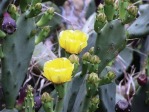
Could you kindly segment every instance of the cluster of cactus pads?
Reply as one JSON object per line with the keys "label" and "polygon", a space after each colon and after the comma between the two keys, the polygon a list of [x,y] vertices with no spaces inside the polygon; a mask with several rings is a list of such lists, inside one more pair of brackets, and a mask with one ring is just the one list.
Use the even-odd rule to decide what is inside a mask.
{"label": "cluster of cactus pads", "polygon": [[[82,57],[82,59],[79,66],[79,58],[75,55],[71,55],[69,58],[74,64],[76,68],[74,72],[73,79],[65,85],[56,87],[56,90],[53,91],[51,96],[49,93],[43,93],[41,97],[35,98],[34,91],[31,86],[25,86],[22,92],[23,96],[18,98],[19,92],[23,83],[24,82],[35,45],[43,41],[49,34],[51,28],[47,24],[52,18],[54,14],[54,9],[50,7],[43,11],[43,7],[42,0],[20,0],[19,6],[12,5],[12,0],[0,0],[0,20],[1,25],[0,32],[0,37],[2,41],[0,48],[0,53],[2,70],[1,83],[4,96],[5,104],[5,108],[0,112],[16,112],[20,111],[31,112],[35,112],[35,108],[38,104],[42,103],[42,107],[38,110],[41,112],[96,112],[94,111],[103,112],[131,112],[131,108],[133,112],[141,112],[143,107],[145,112],[149,111],[147,104],[149,104],[149,83],[147,83],[147,78],[141,77],[143,78],[138,79],[138,82],[143,85],[137,92],[133,99],[131,103],[128,101],[121,101],[121,99],[118,103],[115,101],[116,95],[116,85],[114,81],[115,77],[115,73],[111,71],[104,73],[102,72],[106,67],[126,46],[126,38],[138,38],[149,34],[149,15],[148,11],[149,9],[149,5],[142,5],[140,8],[140,15],[137,19],[136,17],[138,13],[138,8],[128,0],[105,0],[104,3],[99,5],[97,11],[94,25],[94,29],[97,34],[95,45],[90,48]],[[142,106],[141,110],[137,110],[138,105]],[[130,23],[132,23],[127,29],[126,26]],[[66,86],[66,90],[63,91],[63,86]],[[81,65],[79,73],[77,68]],[[17,105],[19,101],[23,104]]]}
{"label": "cluster of cactus pads", "polygon": [[38,43],[38,42],[43,40],[48,34],[50,30],[49,26],[45,26],[45,22],[48,22],[52,17],[54,13],[54,12],[53,8],[51,8],[47,9],[38,21],[36,21],[36,17],[42,12],[42,4],[40,0],[26,0],[20,1],[20,6],[19,10],[14,4],[11,4],[11,1],[7,0],[2,0],[0,4],[2,5],[0,9],[6,11],[0,14],[3,16],[2,26],[0,31],[1,33],[0,35],[3,42],[2,41],[1,48],[1,53],[2,73],[2,86],[4,94],[6,106],[6,109],[10,110],[14,108],[16,101],[20,88],[22,85],[26,75],[32,55],[35,46],[35,42]]}

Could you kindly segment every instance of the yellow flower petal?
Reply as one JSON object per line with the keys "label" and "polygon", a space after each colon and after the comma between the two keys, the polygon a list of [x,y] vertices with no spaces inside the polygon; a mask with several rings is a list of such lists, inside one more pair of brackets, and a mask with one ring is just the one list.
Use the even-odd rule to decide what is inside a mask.
{"label": "yellow flower petal", "polygon": [[49,61],[44,64],[44,75],[47,79],[56,84],[58,84],[70,81],[71,79],[72,72],[74,68],[74,65],[66,58],[58,58],[56,59],[55,59],[51,61]]}
{"label": "yellow flower petal", "polygon": [[61,32],[60,33],[59,38],[59,42],[60,46],[66,50],[67,52],[72,53],[78,54],[79,53],[87,46],[87,42],[88,38],[87,34],[86,34],[83,32],[78,30],[72,31],[74,30],[66,30]]}

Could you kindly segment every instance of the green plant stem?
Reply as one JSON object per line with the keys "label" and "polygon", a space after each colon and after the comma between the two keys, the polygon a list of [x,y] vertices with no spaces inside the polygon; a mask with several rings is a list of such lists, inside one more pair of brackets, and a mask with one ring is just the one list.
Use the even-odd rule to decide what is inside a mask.
{"label": "green plant stem", "polygon": [[69,58],[69,57],[71,54],[65,51],[65,57],[68,58]]}
{"label": "green plant stem", "polygon": [[86,63],[87,64],[83,63],[82,64],[82,72],[80,76],[84,76],[87,72],[88,68],[88,64]]}
{"label": "green plant stem", "polygon": [[66,82],[67,83],[59,84],[55,85],[55,88],[57,92],[57,100],[55,110],[54,112],[62,112],[63,107],[64,97],[68,88],[68,83]]}
{"label": "green plant stem", "polygon": [[[44,111],[47,112],[54,112],[53,109],[53,101],[52,103],[50,102],[46,103],[44,103],[43,106]],[[47,107],[48,107],[48,108],[47,109]]]}
{"label": "green plant stem", "polygon": [[57,101],[55,109],[55,112],[62,112],[63,106],[63,104],[64,98],[58,98]]}

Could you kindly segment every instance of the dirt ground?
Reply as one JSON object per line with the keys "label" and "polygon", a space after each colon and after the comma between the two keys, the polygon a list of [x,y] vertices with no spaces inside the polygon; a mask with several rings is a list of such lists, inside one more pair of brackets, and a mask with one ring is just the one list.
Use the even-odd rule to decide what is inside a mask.
{"label": "dirt ground", "polygon": [[86,20],[85,18],[85,14],[87,9],[87,7],[91,0],[67,0],[64,4],[62,12],[62,16],[63,16],[69,20],[72,24],[71,26],[69,23],[67,27],[70,28],[73,24],[74,29],[81,29],[83,26]]}

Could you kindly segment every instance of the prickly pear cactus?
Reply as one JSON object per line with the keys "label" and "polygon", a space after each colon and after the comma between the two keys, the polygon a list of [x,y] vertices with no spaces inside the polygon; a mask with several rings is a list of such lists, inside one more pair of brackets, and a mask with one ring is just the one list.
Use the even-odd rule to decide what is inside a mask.
{"label": "prickly pear cactus", "polygon": [[[114,20],[110,22],[105,25],[101,31],[97,33],[97,37],[95,47],[95,54],[99,56],[101,60],[101,63],[99,65],[99,73],[103,72],[102,71],[109,62],[116,57],[119,52],[125,47],[126,41],[126,35],[124,25],[123,26],[120,20]],[[117,33],[118,32],[120,33]]]}
{"label": "prickly pear cactus", "polygon": [[140,15],[133,23],[128,29],[128,33],[131,38],[136,38],[137,36],[137,38],[148,35],[149,33],[149,22],[148,24],[149,18],[149,13],[148,12],[149,8],[149,4],[143,4],[145,5],[140,5],[139,9]]}
{"label": "prickly pear cactus", "polygon": [[18,18],[18,19],[16,23],[17,25],[17,29],[15,33],[11,35],[7,35],[3,41],[2,47],[4,55],[4,56],[2,59],[2,84],[4,92],[5,99],[9,99],[10,100],[6,100],[6,107],[9,108],[13,108],[15,104],[17,95],[26,75],[27,70],[34,48],[34,44],[35,38],[30,38],[30,35],[31,31],[35,29],[35,23],[34,18],[26,19],[25,17],[25,13]]}
{"label": "prickly pear cactus", "polygon": [[27,87],[27,91],[26,89],[27,93],[24,101],[24,105],[23,108],[25,112],[35,112],[35,108],[34,105],[35,107],[34,102],[33,89],[29,84]]}
{"label": "prickly pear cactus", "polygon": [[[127,32],[124,26],[126,24],[130,22],[135,19],[137,13],[137,9],[135,6],[131,5],[126,6],[126,12],[123,12],[124,5],[121,4],[121,0],[119,1],[119,5],[117,7],[117,4],[115,2],[106,0],[108,1],[105,2],[104,9],[107,8],[107,10],[104,10],[104,14],[102,5],[99,5],[99,8],[96,17],[96,19],[94,27],[97,34],[95,46],[95,54],[99,57],[101,61],[99,64],[98,69],[98,73],[99,77],[103,77],[102,74],[103,69],[108,65],[108,63],[112,61],[118,54],[121,51],[125,48],[126,44]],[[101,99],[100,107],[102,108],[98,109],[104,112],[115,112],[114,108],[115,106],[116,85],[114,82],[107,85],[100,86],[99,89],[99,96]],[[107,15],[110,11],[110,7],[112,11],[114,11],[116,12],[112,13],[110,17],[107,17]],[[127,18],[128,14],[131,18]],[[110,2],[108,7],[106,4],[109,4],[107,3]],[[116,10],[119,10],[119,13],[117,13]],[[111,94],[109,95],[108,96],[109,90]],[[128,7],[133,7],[132,9]],[[104,15],[105,12],[106,18]],[[112,90],[109,89],[112,88]],[[133,12],[132,10],[133,8]],[[97,25],[98,23],[98,27]]]}
{"label": "prickly pear cactus", "polygon": [[[88,26],[84,32],[76,30],[74,35],[74,30],[66,30],[66,34],[62,35],[63,30],[60,34],[59,44],[65,53],[63,60],[59,65],[58,60],[50,64],[52,61],[47,62],[43,67],[42,65],[43,71],[39,70],[40,74],[39,78],[34,87],[35,91],[33,92],[33,87],[28,86],[22,105],[20,105],[20,110],[16,110],[16,103],[20,88],[22,86],[26,76],[28,69],[35,45],[45,40],[51,31],[53,32],[52,24],[58,19],[57,16],[62,17],[65,21],[71,22],[58,13],[51,7],[48,6],[47,0],[20,0],[17,8],[15,5],[15,0],[13,5],[11,0],[0,0],[0,23],[2,23],[0,30],[0,37],[2,40],[0,47],[0,53],[2,69],[2,76],[1,82],[4,94],[4,98],[6,106],[1,112],[17,112],[21,110],[27,112],[35,112],[34,95],[38,91],[40,95],[44,90],[44,92],[41,98],[42,105],[38,112],[92,112],[96,111],[109,112],[115,112],[116,86],[115,79],[116,75],[107,68],[116,57],[126,46],[127,41],[129,37],[131,38],[149,35],[148,25],[149,15],[148,13],[149,5],[140,5],[140,14],[138,18],[136,18],[138,11],[135,3],[132,3],[128,0],[105,0],[103,4],[100,4],[97,9],[97,13],[92,16],[93,21],[90,23],[94,30],[94,38],[88,38],[86,33],[90,33]],[[136,93],[132,101],[132,112],[139,112],[145,109],[145,112],[148,112],[149,94],[148,83],[147,85],[140,87]],[[51,83],[53,93],[42,89]],[[89,44],[82,54],[78,55],[87,44],[87,38]],[[72,5],[72,1],[67,1],[66,4]],[[58,54],[61,58],[62,55],[58,50]],[[30,79],[27,79],[24,84],[28,83]],[[52,19],[55,13],[56,20]],[[37,91],[38,85],[40,81],[40,87]],[[126,26],[131,23],[132,23],[127,29]],[[76,43],[75,47],[79,49],[73,49],[74,45]],[[61,68],[59,66],[62,62],[63,64]],[[64,0],[58,3],[64,3]],[[52,82],[49,83],[46,78]],[[64,77],[60,76],[61,72]],[[71,63],[63,63],[66,61]],[[69,77],[65,76],[69,73]],[[50,92],[53,94],[51,98]],[[86,38],[79,40],[82,37]],[[53,4],[51,1],[49,5]],[[59,1],[55,1],[56,4]],[[135,108],[140,106],[140,108]]]}
{"label": "prickly pear cactus", "polygon": [[140,88],[138,90],[134,96],[132,103],[132,112],[139,112],[143,110],[144,112],[148,112],[149,110],[149,105],[148,107],[149,103],[149,82],[148,84],[142,87],[138,87]]}
{"label": "prickly pear cactus", "polygon": [[[36,27],[35,17],[40,13],[42,8],[40,1],[37,1],[33,0],[32,2],[27,1],[27,3],[22,4],[22,2],[20,2],[21,13],[19,15],[17,8],[13,5],[15,10],[10,14],[6,12],[3,13],[3,15],[2,30],[6,33],[6,37],[4,38],[1,46],[2,48],[3,55],[1,61],[2,59],[2,86],[4,93],[4,97],[6,105],[6,109],[13,109],[15,105],[18,94],[21,86],[25,78],[34,49],[35,45],[35,35],[38,35],[38,32],[36,32],[37,28]],[[7,4],[3,1],[0,3],[2,3],[0,9],[4,9],[2,5],[7,5],[8,5],[8,1],[7,0]],[[17,13],[17,18],[15,18],[15,21],[11,16],[11,14]],[[49,15],[51,19],[53,15],[50,11],[50,13],[46,15],[48,16]],[[49,36],[47,31],[45,36]],[[27,7],[30,3],[30,8],[29,6],[27,10]]]}

